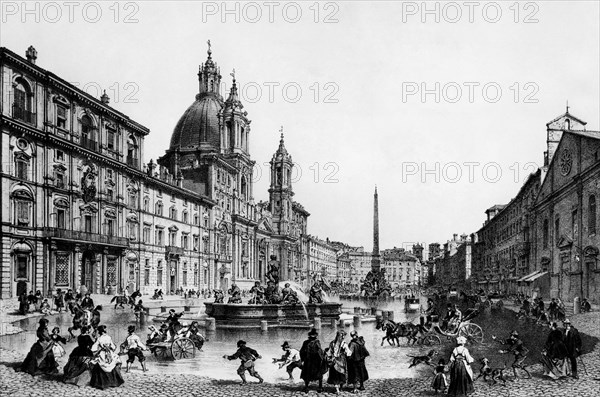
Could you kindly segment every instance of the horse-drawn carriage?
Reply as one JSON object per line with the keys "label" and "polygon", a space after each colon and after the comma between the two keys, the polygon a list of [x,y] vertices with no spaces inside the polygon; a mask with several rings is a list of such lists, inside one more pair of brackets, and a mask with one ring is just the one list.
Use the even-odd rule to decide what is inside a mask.
{"label": "horse-drawn carriage", "polygon": [[427,332],[423,337],[423,338],[427,337],[430,344],[436,344],[431,342],[438,340],[441,342],[440,336],[444,337],[448,340],[451,340],[461,336],[465,337],[469,343],[482,343],[483,341],[484,333],[481,327],[471,321],[476,315],[466,317],[451,329],[447,329],[452,326],[450,324],[446,329],[442,329],[439,324],[439,320],[437,315],[428,315],[426,323],[421,316],[422,326]]}
{"label": "horse-drawn carriage", "polygon": [[407,343],[427,345],[436,345],[442,343],[442,338],[449,340],[454,339],[459,336],[463,336],[471,343],[482,343],[484,334],[480,326],[470,321],[476,316],[478,312],[473,312],[473,316],[467,316],[450,330],[448,328],[442,329],[439,324],[439,319],[437,315],[432,315],[422,316],[419,324],[414,324],[411,322],[406,322],[398,324],[390,320],[384,320],[377,324],[376,329],[382,329],[387,334],[382,339],[381,346],[386,339],[390,345],[399,345],[399,337],[407,337]]}

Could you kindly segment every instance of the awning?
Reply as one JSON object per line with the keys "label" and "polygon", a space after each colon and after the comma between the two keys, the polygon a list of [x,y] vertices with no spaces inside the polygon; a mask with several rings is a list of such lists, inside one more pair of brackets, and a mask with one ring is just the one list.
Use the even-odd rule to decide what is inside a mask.
{"label": "awning", "polygon": [[537,270],[517,280],[517,282],[523,282],[541,272],[540,270]]}
{"label": "awning", "polygon": [[545,271],[544,272],[540,272],[529,278],[525,280],[527,282],[531,282],[543,276],[549,272]]}

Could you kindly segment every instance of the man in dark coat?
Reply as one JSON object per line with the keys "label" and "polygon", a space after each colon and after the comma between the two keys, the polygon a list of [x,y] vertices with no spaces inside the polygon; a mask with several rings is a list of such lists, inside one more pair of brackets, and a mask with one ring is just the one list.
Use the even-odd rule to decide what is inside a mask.
{"label": "man in dark coat", "polygon": [[368,373],[365,364],[365,358],[369,356],[369,353],[364,345],[365,345],[364,339],[358,336],[357,330],[353,330],[350,334],[351,340],[348,346],[351,353],[348,359],[348,384],[353,384],[353,393],[356,392],[357,384],[359,384],[358,390],[365,390],[363,382],[369,379]]}
{"label": "man in dark coat", "polygon": [[564,334],[564,342],[567,349],[568,357],[570,361],[571,365],[571,374],[573,378],[578,379],[577,366],[577,358],[580,354],[582,342],[580,335],[577,329],[571,325],[571,323],[567,318],[562,322],[565,327]]}
{"label": "man in dark coat", "polygon": [[263,357],[255,350],[246,346],[246,342],[242,340],[237,342],[238,351],[232,355],[224,355],[223,357],[229,360],[234,360],[238,358],[242,361],[237,371],[238,374],[242,380],[242,384],[247,384],[245,376],[245,372],[248,371],[250,375],[258,379],[259,383],[263,383],[263,378],[256,371],[254,365],[254,361]]}
{"label": "man in dark coat", "polygon": [[547,375],[554,379],[558,377],[554,373],[554,369],[558,369],[560,372],[559,376],[566,376],[565,371],[566,370],[565,366],[566,362],[564,360],[568,355],[567,349],[564,343],[564,335],[562,331],[557,328],[557,323],[553,322],[550,326],[551,330],[545,344],[542,359],[545,367],[545,371],[544,375]]}
{"label": "man in dark coat", "polygon": [[311,381],[319,381],[318,391],[319,393],[323,391],[322,380],[323,382],[323,375],[327,370],[327,363],[324,352],[317,337],[318,337],[318,331],[313,327],[308,334],[308,339],[303,344],[300,351],[300,356],[302,363],[301,379],[304,379],[305,386],[303,391],[307,394],[309,390],[308,387]]}
{"label": "man in dark coat", "polygon": [[85,296],[86,297],[82,300],[81,307],[84,310],[93,310],[95,307],[94,303],[88,292]]}

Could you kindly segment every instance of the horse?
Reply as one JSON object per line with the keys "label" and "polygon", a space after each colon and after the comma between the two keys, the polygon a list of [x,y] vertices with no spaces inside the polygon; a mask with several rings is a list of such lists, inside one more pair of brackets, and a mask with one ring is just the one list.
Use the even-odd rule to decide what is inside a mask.
{"label": "horse", "polygon": [[[72,331],[75,330],[80,330],[83,326],[92,327],[95,331],[100,323],[100,318],[99,305],[94,310],[90,311],[84,311],[77,303],[73,307],[73,326],[68,328],[70,336],[69,341],[75,337]],[[89,312],[89,318],[87,317]]]}
{"label": "horse", "polygon": [[387,340],[390,346],[400,345],[399,338],[396,334],[396,330],[399,325],[389,319],[385,321],[379,321],[376,325],[376,329],[378,330],[380,329],[387,334],[382,338],[381,346],[383,346],[385,340]]}
{"label": "horse", "polygon": [[115,303],[115,309],[119,306],[124,309],[123,303],[124,304],[128,304],[132,308],[132,310],[135,305],[134,297],[133,299],[132,296],[116,295],[111,299],[110,303],[116,302]]}
{"label": "horse", "polygon": [[380,329],[387,334],[382,338],[381,347],[386,339],[391,346],[400,346],[399,338],[403,337],[407,338],[407,345],[412,341],[413,346],[417,342],[418,338],[417,336],[421,330],[418,325],[415,325],[409,322],[398,324],[391,320],[377,322],[376,329]]}

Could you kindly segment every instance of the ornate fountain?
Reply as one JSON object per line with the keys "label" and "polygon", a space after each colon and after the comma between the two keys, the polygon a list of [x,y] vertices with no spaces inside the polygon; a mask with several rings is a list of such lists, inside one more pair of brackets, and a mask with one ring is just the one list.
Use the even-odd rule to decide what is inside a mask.
{"label": "ornate fountain", "polygon": [[337,320],[342,313],[340,303],[326,302],[323,295],[324,283],[322,279],[315,279],[308,298],[297,283],[289,281],[280,282],[279,278],[280,270],[276,257],[272,256],[266,276],[267,285],[265,289],[258,280],[250,291],[252,296],[247,303],[232,303],[239,302],[239,289],[234,283],[229,291],[230,299],[225,303],[222,291],[216,291],[215,302],[204,302],[206,315],[215,319],[217,328],[236,327],[256,327],[265,325],[272,327],[300,326],[305,327],[311,326],[316,318],[326,321]]}

